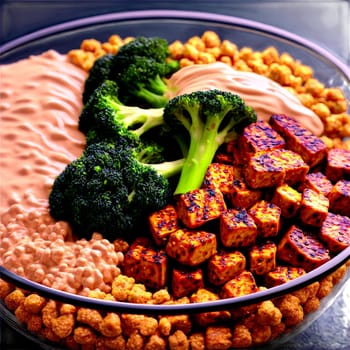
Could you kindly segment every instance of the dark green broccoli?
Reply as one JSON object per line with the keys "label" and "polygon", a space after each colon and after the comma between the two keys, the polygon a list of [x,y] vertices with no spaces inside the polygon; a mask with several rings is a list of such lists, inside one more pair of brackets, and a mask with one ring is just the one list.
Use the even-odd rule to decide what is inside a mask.
{"label": "dark green broccoli", "polygon": [[174,193],[180,194],[200,187],[202,183],[208,167],[212,161],[217,150],[224,142],[228,142],[236,138],[237,133],[239,129],[257,120],[256,114],[252,108],[245,105],[244,101],[237,95],[232,93],[214,89],[206,91],[198,91],[188,94],[181,95],[171,99],[164,109],[164,119],[165,123],[172,132],[180,137],[185,137],[189,138],[189,146],[188,150],[177,186]]}
{"label": "dark green broccoli", "polygon": [[118,96],[120,90],[118,86],[114,81],[106,80],[96,89],[83,109],[79,119],[79,130],[83,132],[87,137],[87,144],[109,138],[118,139],[120,135],[125,136],[125,130],[132,131],[132,134],[128,133],[129,137],[135,136],[138,138],[149,130],[163,124],[163,108],[144,109],[136,106],[127,106],[121,103]]}
{"label": "dark green broccoli", "polygon": [[[86,237],[98,231],[111,240],[121,236],[127,237],[141,225],[147,225],[146,218],[150,213],[163,207],[171,200],[173,190],[167,178],[180,170],[183,161],[165,162],[155,165],[143,163],[143,161],[154,160],[151,152],[158,152],[157,146],[149,145],[145,147],[132,148],[109,141],[101,141],[87,146],[83,153],[79,158],[68,164],[61,174],[55,180],[49,197],[50,211],[51,215],[57,220],[64,220],[69,222],[78,237]],[[136,153],[141,150],[147,153]]]}
{"label": "dark green broccoli", "polygon": [[156,108],[160,107],[164,107],[168,100],[167,94],[168,88],[165,79],[180,68],[178,60],[170,60],[169,55],[168,42],[164,39],[153,37],[154,38],[137,37],[132,41],[122,46],[119,51],[114,57],[112,65],[110,78],[116,81],[121,88],[120,99],[123,103],[130,105],[135,105],[148,108],[152,107]]}
{"label": "dark green broccoli", "polygon": [[90,70],[87,78],[85,81],[84,90],[82,96],[82,100],[83,104],[87,104],[88,100],[96,88],[100,86],[102,82],[109,78],[110,75],[111,65],[112,64],[114,55],[110,54],[106,54],[95,61],[94,65]]}

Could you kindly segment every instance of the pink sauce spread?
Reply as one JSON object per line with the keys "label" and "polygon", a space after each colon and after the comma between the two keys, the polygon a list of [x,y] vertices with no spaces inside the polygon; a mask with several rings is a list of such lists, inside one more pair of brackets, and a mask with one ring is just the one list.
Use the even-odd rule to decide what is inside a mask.
{"label": "pink sauce spread", "polygon": [[82,109],[81,93],[86,76],[85,72],[67,61],[66,56],[61,55],[54,51],[49,51],[39,56],[32,56],[12,64],[0,66],[1,87],[0,104],[0,122],[0,213],[12,204],[21,202],[24,206],[23,195],[28,203],[28,207],[37,206],[35,202],[46,201],[54,178],[64,169],[65,165],[81,154],[84,146],[84,135],[77,130],[77,119]]}
{"label": "pink sauce spread", "polygon": [[322,134],[324,127],[322,122],[316,114],[302,104],[296,96],[272,80],[256,73],[238,71],[224,63],[220,62],[210,64],[192,65],[183,68],[174,74],[168,81],[172,97],[179,95],[201,90],[218,89],[224,91],[230,91],[240,96],[247,104],[254,108],[259,119],[267,121],[273,113],[285,114],[297,120],[306,128],[318,136]]}

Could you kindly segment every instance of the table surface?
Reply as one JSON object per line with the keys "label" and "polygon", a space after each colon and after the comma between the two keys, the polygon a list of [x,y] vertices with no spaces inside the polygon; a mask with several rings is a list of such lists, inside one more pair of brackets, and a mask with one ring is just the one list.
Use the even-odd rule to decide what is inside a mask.
{"label": "table surface", "polygon": [[[201,0],[190,0],[183,3],[177,0],[173,1],[117,1],[103,0],[73,1],[63,0],[57,1],[1,0],[0,5],[0,44],[25,34],[45,27],[54,24],[83,17],[112,12],[159,9],[167,9],[211,12],[245,18],[258,21],[285,29],[320,44],[350,65],[350,1],[335,0],[329,1],[319,0],[290,1],[228,0],[211,1]],[[342,293],[332,306],[316,321],[306,330],[282,347],[286,350],[350,350],[350,280]],[[0,320],[0,350],[16,350],[39,349],[37,345],[31,343],[24,337],[16,333]]]}

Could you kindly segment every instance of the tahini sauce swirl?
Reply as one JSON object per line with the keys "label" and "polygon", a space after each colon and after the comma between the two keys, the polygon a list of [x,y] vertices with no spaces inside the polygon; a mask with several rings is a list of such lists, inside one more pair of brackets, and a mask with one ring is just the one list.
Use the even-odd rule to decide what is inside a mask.
{"label": "tahini sauce swirl", "polygon": [[219,62],[208,64],[197,64],[185,67],[180,70],[171,76],[168,82],[170,89],[169,97],[173,97],[201,90],[218,89],[224,91],[230,91],[240,96],[246,103],[254,108],[257,114],[258,119],[268,121],[272,114],[285,114],[297,120],[306,128],[318,136],[322,134],[324,129],[323,123],[315,113],[303,105],[298,98],[286,89],[272,80],[261,75],[251,72],[238,71],[224,63]]}

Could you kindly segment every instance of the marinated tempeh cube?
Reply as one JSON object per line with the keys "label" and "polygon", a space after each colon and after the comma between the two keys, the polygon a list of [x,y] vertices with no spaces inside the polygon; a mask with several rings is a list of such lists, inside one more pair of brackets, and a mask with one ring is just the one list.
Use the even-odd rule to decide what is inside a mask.
{"label": "marinated tempeh cube", "polygon": [[173,268],[172,273],[171,282],[173,294],[175,298],[180,298],[188,295],[194,292],[200,288],[204,287],[203,277],[203,273],[201,268],[187,268],[183,267],[181,268]]}
{"label": "marinated tempeh cube", "polygon": [[303,160],[300,155],[290,150],[280,149],[276,149],[268,152],[262,151],[254,154],[246,165],[245,172],[245,179],[248,185],[252,188],[261,188],[278,186],[284,183],[284,182],[291,185],[303,181],[309,169],[309,167]]}
{"label": "marinated tempeh cube", "polygon": [[175,231],[179,228],[178,221],[177,213],[175,207],[170,204],[163,208],[158,211],[151,214],[148,219],[150,231],[153,237],[156,244],[159,245],[165,245],[167,241],[170,234]]}
{"label": "marinated tempeh cube", "polygon": [[330,210],[335,213],[348,216],[350,217],[350,181],[344,180],[339,180],[334,186],[330,192],[328,196],[328,197],[330,204]]}
{"label": "marinated tempeh cube", "polygon": [[296,120],[286,115],[281,114],[271,115],[270,121],[270,125],[286,140],[287,148],[301,155],[304,161],[311,167],[313,167],[321,162],[327,156],[327,148],[325,143],[311,132],[305,128]]}
{"label": "marinated tempeh cube", "polygon": [[346,149],[334,148],[328,151],[325,174],[329,180],[330,180],[334,183],[341,179],[350,180],[350,150]]}
{"label": "marinated tempeh cube", "polygon": [[211,257],[208,262],[208,278],[209,282],[215,285],[222,285],[246,269],[246,259],[244,255],[239,251],[235,251],[229,252],[221,250],[216,254]]}
{"label": "marinated tempeh cube", "polygon": [[243,178],[238,178],[233,181],[231,189],[231,193],[229,193],[228,197],[231,202],[232,206],[236,208],[247,209],[253,205],[261,198],[262,194],[261,190],[249,188]]}
{"label": "marinated tempeh cube", "polygon": [[250,270],[253,274],[258,275],[263,275],[276,268],[276,258],[277,248],[274,242],[265,242],[267,243],[260,244],[252,247],[249,251],[249,264]]}
{"label": "marinated tempeh cube", "polygon": [[268,238],[273,237],[277,235],[280,229],[280,225],[281,209],[276,205],[272,203],[268,202],[264,200],[262,200],[257,203],[251,208],[249,209],[248,213],[253,219],[257,227],[258,235],[259,236],[264,238]]}
{"label": "marinated tempeh cube", "polygon": [[282,185],[277,187],[274,192],[271,202],[276,205],[281,209],[281,216],[287,218],[291,218],[295,216],[299,210],[302,197],[302,194],[287,184]]}
{"label": "marinated tempeh cube", "polygon": [[217,252],[217,245],[216,234],[204,231],[193,231],[184,229],[180,229],[175,232],[171,233],[165,249],[168,255],[180,263],[189,266],[196,266],[204,262]]}
{"label": "marinated tempeh cube", "polygon": [[150,247],[135,243],[131,245],[130,249],[128,251],[124,256],[124,260],[123,265],[125,274],[130,277],[134,278],[136,282],[142,283],[151,288],[156,289],[162,288],[166,285],[168,264],[168,260],[164,250],[157,250]]}
{"label": "marinated tempeh cube", "polygon": [[[230,319],[231,315],[229,311],[223,310],[225,311],[219,311],[205,312],[194,314],[193,317],[198,325],[203,326],[207,326],[215,324],[221,322],[226,321]],[[191,295],[190,300],[192,303],[196,303],[212,301],[219,300],[219,296],[213,292],[208,290],[209,289],[201,288]]]}
{"label": "marinated tempeh cube", "polygon": [[231,193],[234,180],[236,179],[240,172],[235,166],[227,164],[215,163],[211,163],[208,168],[203,182],[203,188],[218,188],[225,196]]}
{"label": "marinated tempeh cube", "polygon": [[222,244],[226,247],[238,248],[239,247],[248,247],[254,244],[256,240],[257,236],[257,227],[253,219],[247,212],[245,209],[238,210],[234,209],[229,209],[222,213],[220,220],[220,239]]}
{"label": "marinated tempeh cube", "polygon": [[277,266],[275,269],[267,273],[264,277],[265,285],[270,288],[275,286],[280,285],[306,274],[306,272],[303,268],[299,267],[285,266]]}
{"label": "marinated tempeh cube", "polygon": [[255,123],[253,123],[244,128],[242,133],[238,139],[240,150],[245,160],[248,160],[250,156],[257,152],[262,151],[269,151],[275,149],[285,148],[285,140],[265,121],[260,120]]}
{"label": "marinated tempeh cube", "polygon": [[282,238],[277,247],[277,258],[291,266],[304,268],[303,269],[308,272],[316,268],[330,260],[329,251],[319,239],[314,235],[304,231],[295,225],[292,225]]}
{"label": "marinated tempeh cube", "polygon": [[326,196],[329,194],[333,187],[333,185],[331,182],[323,173],[319,172],[314,172],[316,173],[311,173],[307,174],[303,183],[301,186],[301,189],[308,188],[321,193]]}
{"label": "marinated tempeh cube", "polygon": [[249,271],[243,271],[225,284],[222,288],[220,294],[221,298],[225,299],[226,298],[236,297],[245,295],[257,292],[259,289],[255,281],[253,274]]}
{"label": "marinated tempeh cube", "polygon": [[318,227],[320,227],[327,216],[329,207],[329,201],[327,197],[320,193],[308,188],[305,188],[302,195],[302,200],[301,200],[299,216],[302,222],[307,225]]}
{"label": "marinated tempeh cube", "polygon": [[196,228],[211,220],[219,218],[222,212],[226,210],[226,205],[223,194],[218,189],[208,188],[201,188],[186,193],[179,196],[177,200],[176,207],[178,217],[183,223],[183,224],[189,228]]}
{"label": "marinated tempeh cube", "polygon": [[329,250],[333,253],[337,253],[350,246],[350,219],[348,216],[344,216],[332,213],[328,213],[326,220],[324,221],[319,234],[321,240],[325,243]]}

